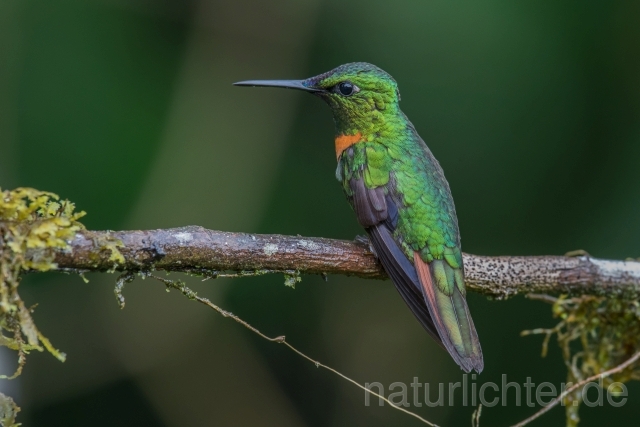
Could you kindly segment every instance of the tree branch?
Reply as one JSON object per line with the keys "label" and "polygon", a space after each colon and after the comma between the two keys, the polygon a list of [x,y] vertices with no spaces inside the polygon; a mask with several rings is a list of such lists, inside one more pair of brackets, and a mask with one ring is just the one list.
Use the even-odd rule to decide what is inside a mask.
{"label": "tree branch", "polygon": [[[226,271],[298,272],[304,274],[339,274],[374,279],[383,279],[387,276],[366,243],[320,238],[312,238],[277,235],[263,235],[214,231],[195,226],[160,230],[134,231],[80,231],[70,243],[72,250],[56,253],[55,261],[61,270],[101,271],[115,270],[142,271],[151,269],[197,273],[213,276]],[[496,298],[503,298],[522,293],[550,293],[591,294],[637,298],[640,290],[640,262],[603,260],[584,255],[578,257],[556,256],[499,256],[495,257],[464,254],[464,261],[466,280],[469,289]],[[119,248],[125,262],[116,264],[110,258],[113,254],[103,242],[120,240],[123,246]],[[27,256],[37,257],[35,250]]]}

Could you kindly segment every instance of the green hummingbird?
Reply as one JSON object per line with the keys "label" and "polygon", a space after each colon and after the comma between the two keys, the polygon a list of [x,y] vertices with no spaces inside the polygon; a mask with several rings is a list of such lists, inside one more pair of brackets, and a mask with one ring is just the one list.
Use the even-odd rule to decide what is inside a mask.
{"label": "green hummingbird", "polygon": [[399,107],[400,95],[396,81],[389,74],[372,64],[357,62],[342,65],[328,72],[303,80],[256,80],[237,82],[236,86],[254,86],[292,88],[312,93],[326,102],[332,110],[336,128],[335,147],[337,162],[336,176],[361,225],[369,235],[371,247],[407,305],[428,333],[445,349],[465,373],[475,369],[479,374],[483,368],[483,356],[476,330],[467,305],[463,265],[458,225],[453,199],[441,167],[413,125]]}

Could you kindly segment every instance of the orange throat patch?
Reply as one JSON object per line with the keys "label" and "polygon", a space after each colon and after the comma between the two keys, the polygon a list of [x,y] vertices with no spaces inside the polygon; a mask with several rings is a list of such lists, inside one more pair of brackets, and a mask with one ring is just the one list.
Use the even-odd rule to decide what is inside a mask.
{"label": "orange throat patch", "polygon": [[335,144],[336,158],[339,159],[344,150],[351,146],[360,141],[362,136],[360,132],[359,132],[354,135],[340,135],[335,138]]}

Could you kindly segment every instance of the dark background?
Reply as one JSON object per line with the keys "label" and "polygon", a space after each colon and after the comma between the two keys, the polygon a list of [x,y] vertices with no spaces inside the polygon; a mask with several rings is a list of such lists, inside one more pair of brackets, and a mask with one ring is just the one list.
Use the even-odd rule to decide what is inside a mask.
{"label": "dark background", "polygon": [[[2,0],[0,8],[0,187],[30,186],[58,193],[89,213],[83,222],[92,229],[154,228],[194,224],[221,230],[308,235],[350,239],[361,232],[334,178],[333,126],[328,108],[315,98],[292,91],[234,88],[231,82],[251,78],[305,78],[349,61],[371,61],[396,77],[402,93],[402,106],[445,169],[455,198],[465,252],[488,255],[557,254],[581,248],[600,258],[640,257],[640,49],[639,2],[626,1],[362,1],[313,0],[255,1]],[[89,284],[74,276],[49,274],[26,277],[20,291],[28,304],[39,303],[34,318],[41,329],[69,358],[63,365],[48,354],[32,354],[20,379],[0,384],[1,390],[15,396],[26,426],[243,426],[415,426],[419,422],[390,408],[365,407],[362,391],[174,292],[167,294],[160,283],[138,280],[126,288],[127,308],[120,312],[113,295],[114,275],[89,275]],[[195,289],[272,336],[283,334],[300,349],[361,382],[448,382],[461,381],[459,368],[424,333],[389,283],[341,277],[305,277],[294,291],[278,276],[223,281],[188,280]],[[541,337],[519,337],[520,330],[553,325],[549,305],[520,298],[498,303],[473,294],[468,297],[485,352],[486,368],[477,382],[508,380],[561,383],[566,373],[555,345],[546,360],[540,357]],[[640,386],[629,384],[630,401],[622,408],[582,408],[583,426],[637,424]],[[416,408],[423,416],[446,426],[470,426],[471,407],[462,407],[459,393],[456,407]],[[534,412],[534,407],[485,407],[483,425],[509,425]],[[563,411],[557,408],[533,425],[563,425]],[[5,374],[15,368],[15,353],[2,351],[0,367]]]}

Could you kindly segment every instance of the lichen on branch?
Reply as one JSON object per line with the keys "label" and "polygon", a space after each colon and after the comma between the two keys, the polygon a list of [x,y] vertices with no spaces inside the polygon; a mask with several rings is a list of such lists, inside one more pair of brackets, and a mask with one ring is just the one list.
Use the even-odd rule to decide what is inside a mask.
{"label": "lichen on branch", "polygon": [[[567,369],[567,383],[576,384],[585,381],[587,378],[602,374],[618,366],[640,351],[640,302],[634,300],[586,295],[572,298],[561,296],[557,298],[546,295],[529,295],[529,298],[540,300],[552,304],[552,313],[559,321],[555,327],[547,329],[538,329],[523,331],[522,335],[541,334],[545,336],[542,347],[542,357],[546,356],[550,339],[555,335]],[[640,379],[640,363],[634,362],[624,369],[601,379],[603,389],[616,388],[622,383]],[[580,387],[563,399],[566,415],[566,427],[576,427],[580,420],[578,412],[581,403],[584,399],[584,387]],[[611,389],[612,394],[619,391]]]}
{"label": "lichen on branch", "polygon": [[13,379],[21,373],[28,353],[33,350],[43,351],[45,349],[61,361],[65,361],[65,354],[56,349],[35,325],[32,315],[33,309],[27,306],[18,293],[21,275],[25,271],[45,271],[58,268],[55,262],[56,253],[70,250],[69,243],[80,229],[85,229],[78,220],[86,213],[75,211],[75,205],[67,200],[59,201],[59,197],[55,194],[28,188],[18,188],[14,190],[0,191],[0,344],[18,352],[18,368],[12,375],[2,374],[0,378]]}

